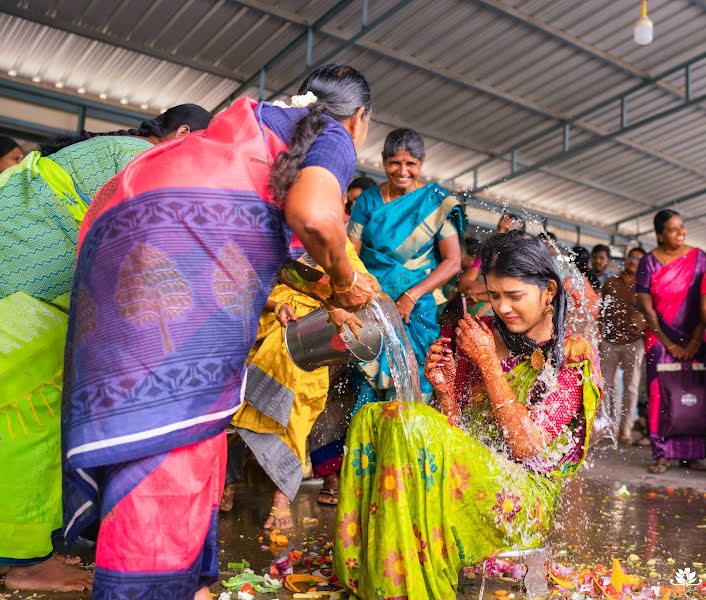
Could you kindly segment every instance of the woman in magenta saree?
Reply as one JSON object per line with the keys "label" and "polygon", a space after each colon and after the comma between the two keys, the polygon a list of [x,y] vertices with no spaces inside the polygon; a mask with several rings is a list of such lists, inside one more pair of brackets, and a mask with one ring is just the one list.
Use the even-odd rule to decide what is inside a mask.
{"label": "woman in magenta saree", "polygon": [[706,430],[699,435],[667,436],[660,435],[660,417],[664,412],[663,395],[658,374],[660,365],[692,361],[703,362],[706,357],[706,345],[704,341],[704,324],[701,319],[700,306],[702,291],[702,279],[706,271],[706,253],[685,244],[686,230],[681,216],[674,210],[663,210],[655,215],[654,221],[659,247],[642,257],[637,273],[636,288],[639,305],[645,314],[648,324],[645,341],[648,391],[648,419],[654,462],[647,470],[656,474],[664,473],[670,466],[670,460],[686,461],[689,468],[704,471],[706,466],[702,461],[706,456]]}
{"label": "woman in magenta saree", "polygon": [[356,150],[366,137],[371,101],[369,86],[361,74],[344,65],[327,65],[312,72],[299,91],[314,103],[307,108],[283,108],[242,98],[214,118],[209,128],[146,152],[99,191],[81,227],[67,338],[62,423],[64,470],[64,529],[70,544],[89,523],[100,518],[93,599],[164,598],[174,600],[211,599],[207,586],[218,579],[217,514],[225,473],[225,428],[241,402],[248,353],[256,339],[258,319],[281,266],[290,259],[292,229],[309,253],[331,276],[334,304],[355,310],[372,298],[371,280],[355,273],[346,256],[342,197],[355,168]]}

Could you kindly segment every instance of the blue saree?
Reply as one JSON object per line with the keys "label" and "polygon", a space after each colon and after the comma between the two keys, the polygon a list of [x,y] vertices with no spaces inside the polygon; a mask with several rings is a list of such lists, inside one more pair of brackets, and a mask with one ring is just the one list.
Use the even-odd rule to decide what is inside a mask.
{"label": "blue saree", "polygon": [[[348,231],[350,236],[362,242],[360,257],[366,267],[377,279],[385,293],[395,300],[407,290],[425,279],[441,262],[437,241],[463,232],[463,211],[459,200],[448,191],[433,182],[423,187],[384,204],[379,186],[365,190],[356,201],[352,212]],[[428,348],[440,333],[438,321],[439,306],[447,302],[441,291],[438,289],[419,298],[410,316],[410,322],[405,328],[419,366],[421,389],[425,402],[433,389],[423,375],[423,365]],[[386,355],[383,351],[377,361],[358,365],[366,381],[361,382],[355,411],[365,403],[375,400],[389,400],[395,396]]]}

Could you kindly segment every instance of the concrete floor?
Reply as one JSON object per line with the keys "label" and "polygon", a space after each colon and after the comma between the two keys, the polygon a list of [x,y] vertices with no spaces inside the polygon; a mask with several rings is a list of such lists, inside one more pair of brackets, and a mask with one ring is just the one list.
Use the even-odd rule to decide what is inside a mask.
{"label": "concrete floor", "polygon": [[[677,466],[661,476],[647,474],[645,470],[651,459],[649,448],[615,448],[601,442],[590,453],[587,467],[567,485],[552,540],[553,560],[572,565],[610,564],[612,557],[619,558],[625,565],[629,554],[640,558],[628,567],[632,572],[659,572],[658,581],[665,584],[678,568],[690,567],[700,573],[706,571],[703,564],[706,559],[706,473],[690,472]],[[219,535],[222,546],[222,569],[230,561],[248,560],[257,573],[268,569],[273,557],[272,552],[260,550],[262,544],[257,538],[264,533],[260,528],[270,508],[271,494],[266,490],[243,487],[238,490],[234,511],[221,517]],[[298,547],[304,539],[319,538],[323,541],[332,539],[336,510],[316,504],[319,481],[305,482],[293,506],[295,529],[289,534],[291,547]],[[89,594],[36,594],[5,592],[4,596],[15,599],[42,598],[46,600],[87,599]],[[464,591],[457,596],[463,599],[477,597],[477,581],[464,581]],[[490,582],[487,598],[500,586],[522,597],[518,590],[504,582]],[[303,526],[303,517],[316,517],[318,525]],[[261,597],[292,598],[290,591]],[[624,484],[630,493],[627,497],[619,495],[617,490]],[[657,559],[657,565],[648,569],[644,564],[651,558]],[[219,584],[211,589],[217,596],[223,589]],[[91,560],[91,551],[82,554],[87,561]]]}

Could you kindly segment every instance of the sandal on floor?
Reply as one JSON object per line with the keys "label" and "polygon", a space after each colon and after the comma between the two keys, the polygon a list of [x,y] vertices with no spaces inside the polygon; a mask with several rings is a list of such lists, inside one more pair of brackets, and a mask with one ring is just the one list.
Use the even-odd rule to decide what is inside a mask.
{"label": "sandal on floor", "polygon": [[699,460],[689,461],[686,466],[687,469],[694,471],[702,472],[706,472],[706,462]]}
{"label": "sandal on floor", "polygon": [[[262,527],[267,530],[285,530],[293,528],[293,520],[291,511],[289,507],[284,508],[280,508],[273,506],[270,511],[268,518],[272,516],[273,522],[271,526],[266,525]],[[290,522],[289,525],[283,525],[282,522],[288,518]]]}
{"label": "sandal on floor", "polygon": [[236,492],[236,485],[234,484],[225,485],[222,495],[221,501],[219,507],[219,512],[228,512],[233,509],[235,490]]}
{"label": "sandal on floor", "polygon": [[324,505],[337,505],[338,501],[338,489],[327,489],[325,488],[320,491],[318,498],[318,503]]}
{"label": "sandal on floor", "polygon": [[666,472],[671,466],[669,461],[665,459],[657,459],[655,463],[654,463],[648,467],[647,472],[653,474],[662,474]]}

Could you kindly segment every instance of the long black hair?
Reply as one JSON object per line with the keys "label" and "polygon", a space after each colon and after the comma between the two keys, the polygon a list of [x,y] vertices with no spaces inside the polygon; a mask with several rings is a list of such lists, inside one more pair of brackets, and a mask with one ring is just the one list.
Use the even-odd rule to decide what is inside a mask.
{"label": "long black hair", "polygon": [[393,156],[398,152],[406,151],[414,158],[422,162],[425,157],[425,146],[422,136],[417,132],[411,129],[405,128],[400,128],[392,131],[387,135],[383,147],[382,156],[384,161]]}
{"label": "long black hair", "polygon": [[45,156],[52,154],[70,145],[98,136],[118,136],[153,137],[161,138],[175,131],[182,125],[188,126],[191,131],[195,131],[207,128],[213,116],[209,111],[196,104],[183,104],[171,108],[153,119],[143,121],[138,128],[101,133],[85,131],[73,135],[61,136],[38,146],[39,151]]}
{"label": "long black hair", "polygon": [[0,138],[0,157],[3,157],[14,149],[21,146],[12,138],[7,136],[2,135]]}
{"label": "long black hair", "polygon": [[[481,247],[480,256],[482,262],[481,273],[485,279],[489,273],[499,277],[512,277],[532,285],[536,285],[545,290],[550,279],[556,283],[557,291],[552,302],[553,308],[552,317],[554,332],[551,342],[542,348],[546,357],[550,359],[555,367],[559,367],[563,360],[563,346],[567,305],[567,297],[561,277],[545,243],[534,235],[518,230],[512,230],[506,233],[493,233],[486,239]],[[539,346],[525,334],[517,334],[510,332],[500,317],[495,315],[495,320],[499,333],[512,354],[528,356]]]}
{"label": "long black hair", "polygon": [[351,66],[340,64],[329,64],[317,68],[310,73],[300,87],[298,94],[303,95],[310,91],[317,97],[317,101],[309,107],[308,112],[297,124],[294,137],[287,151],[282,152],[276,157],[270,173],[269,184],[272,197],[277,202],[283,203],[292,184],[293,184],[312,145],[326,125],[324,114],[340,122],[354,115],[361,106],[367,116],[372,109],[372,98],[370,86],[364,76]]}
{"label": "long black hair", "polygon": [[653,219],[654,230],[656,234],[662,234],[664,230],[666,223],[672,218],[676,216],[681,216],[679,212],[671,209],[664,209],[656,213]]}

